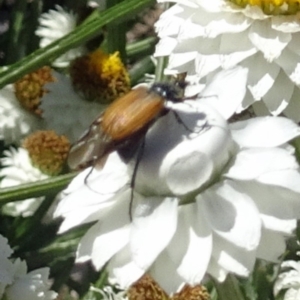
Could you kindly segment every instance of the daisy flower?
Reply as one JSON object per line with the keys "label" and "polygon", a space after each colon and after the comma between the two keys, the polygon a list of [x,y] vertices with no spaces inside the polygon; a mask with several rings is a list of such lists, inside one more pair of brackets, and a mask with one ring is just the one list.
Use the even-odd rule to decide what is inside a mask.
{"label": "daisy flower", "polygon": [[7,299],[12,300],[24,299],[25,300],[40,300],[38,299],[49,300],[56,299],[57,293],[53,291],[49,290],[50,285],[48,280],[50,271],[49,268],[41,268],[34,270],[30,272],[27,271],[27,266],[26,262],[18,259],[14,262],[13,280],[13,284],[7,287],[5,292]]}
{"label": "daisy flower", "polygon": [[6,144],[13,143],[19,144],[22,138],[38,128],[42,126],[42,121],[35,115],[24,109],[21,105],[16,96],[14,86],[8,85],[0,90],[0,139],[5,141]]}
{"label": "daisy flower", "polygon": [[248,69],[247,92],[243,102],[237,109],[237,114],[254,103],[254,108],[257,114],[267,114],[278,115],[282,113],[298,122],[300,121],[300,93],[299,86],[300,82],[299,59],[300,53],[299,40],[300,36],[299,9],[299,2],[291,0],[277,1],[259,1],[215,0],[205,1],[189,0],[185,1],[175,0],[176,4],[161,15],[160,20],[155,24],[160,40],[156,49],[155,56],[169,56],[169,62],[167,73],[177,73],[186,72],[198,79],[208,76],[216,70],[230,68],[236,65],[240,65]]}
{"label": "daisy flower", "polygon": [[[49,10],[49,12],[44,13],[40,16],[39,21],[39,26],[36,31],[35,34],[41,38],[40,43],[41,48],[45,47],[56,40],[68,34],[74,30],[76,26],[76,15],[70,12],[65,11],[61,6],[55,4],[55,10]],[[84,52],[84,47],[77,47],[79,48],[72,49],[68,51],[55,60],[52,64],[54,67],[64,68],[68,66],[70,61],[80,55]]]}
{"label": "daisy flower", "polygon": [[49,274],[49,268],[42,268],[27,272],[27,266],[26,262],[19,259],[16,259],[13,263],[9,258],[13,251],[8,244],[7,239],[0,235],[0,267],[0,297],[5,299],[14,300],[22,299],[27,300],[36,300],[41,299],[48,300],[55,299],[58,294],[53,291],[49,290],[50,285],[48,280]]}
{"label": "daisy flower", "polygon": [[[194,286],[200,283],[206,274],[210,274],[219,281],[223,281],[229,272],[242,276],[248,276],[252,270],[256,259],[261,258],[276,262],[285,249],[285,237],[291,235],[296,227],[296,219],[300,217],[300,175],[293,148],[286,143],[300,134],[300,128],[290,120],[282,117],[264,117],[228,124],[226,120],[232,115],[242,100],[246,91],[247,72],[242,67],[219,72],[202,91],[197,101],[187,100],[181,103],[166,102],[170,112],[157,120],[146,134],[144,149],[138,167],[133,191],[130,187],[136,163],[135,158],[126,165],[120,158],[117,152],[112,152],[102,170],[88,168],[76,177],[64,192],[64,196],[54,215],[64,218],[60,232],[85,223],[96,222],[86,233],[78,246],[77,262],[91,260],[97,270],[107,265],[110,283],[125,289],[147,272],[169,295],[178,291],[186,284]],[[230,104],[223,109],[228,100]]]}
{"label": "daisy flower", "polygon": [[[60,173],[65,163],[70,144],[65,137],[56,135],[53,131],[38,131],[25,139],[23,142],[23,146],[16,149],[12,147],[8,150],[3,151],[4,157],[0,158],[0,162],[2,167],[0,170],[0,177],[3,177],[0,183],[0,188],[15,186],[22,184],[39,181]],[[14,216],[22,215],[24,217],[31,216],[39,206],[44,197],[39,197],[37,198],[32,198],[22,201],[10,202],[3,206],[3,211],[7,214]]]}
{"label": "daisy flower", "polygon": [[287,260],[289,261],[285,261],[281,264],[281,268],[282,272],[278,277],[275,283],[274,288],[274,295],[277,296],[282,290],[286,290],[284,295],[283,300],[296,300],[300,298],[300,263],[299,261]]}
{"label": "daisy flower", "polygon": [[50,130],[53,130],[59,134],[66,135],[71,142],[75,141],[81,136],[83,131],[88,127],[92,119],[93,119],[103,110],[105,106],[95,102],[86,101],[76,93],[72,85],[71,79],[65,75],[57,72],[53,72],[56,79],[55,82],[47,84],[46,87],[48,91],[41,100],[41,104],[40,107],[42,111],[42,116],[45,123],[45,127]]}
{"label": "daisy flower", "polygon": [[13,264],[9,259],[9,258],[13,252],[13,251],[8,244],[8,240],[1,235],[0,236],[0,298],[2,299],[5,289],[7,285],[12,284],[13,280],[13,274],[12,276],[13,270]]}

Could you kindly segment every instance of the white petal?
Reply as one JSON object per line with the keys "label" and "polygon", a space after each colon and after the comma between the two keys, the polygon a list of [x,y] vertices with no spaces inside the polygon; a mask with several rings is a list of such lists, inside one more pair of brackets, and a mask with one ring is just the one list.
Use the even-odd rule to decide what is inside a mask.
{"label": "white petal", "polygon": [[248,181],[244,182],[237,182],[241,190],[252,198],[258,208],[264,222],[269,228],[274,230],[283,232],[287,234],[290,234],[294,227],[296,218],[299,218],[300,210],[300,205],[299,194],[284,188],[262,184],[255,182]]}
{"label": "white petal", "polygon": [[275,147],[285,143],[296,137],[300,135],[300,130],[298,126],[292,121],[286,118],[280,117],[258,117],[253,119],[244,121],[237,122],[230,124],[232,131],[232,135],[235,141],[242,147]]}
{"label": "white petal", "polygon": [[300,122],[300,113],[299,115],[300,107],[300,100],[299,102],[300,96],[300,92],[299,88],[295,86],[293,90],[293,93],[290,100],[289,104],[285,110],[284,113],[284,115],[298,123]]}
{"label": "white petal", "polygon": [[161,38],[157,44],[156,47],[154,55],[156,57],[165,56],[170,55],[175,48],[177,46],[178,42],[177,40],[171,37],[163,37],[165,38]]}
{"label": "white petal", "polygon": [[265,228],[273,231],[282,232],[286,235],[291,235],[294,231],[296,229],[297,223],[296,219],[287,220],[283,220],[275,217],[273,216],[268,216],[261,214],[261,218],[263,222],[263,224]]}
{"label": "white petal", "polygon": [[[256,101],[261,99],[272,87],[280,71],[280,67],[276,64],[271,64],[267,62],[263,57],[261,53],[258,53],[241,62],[241,65],[248,68],[249,72],[247,86],[253,97]],[[255,68],[252,67],[255,65]]]}
{"label": "white petal", "polygon": [[[293,93],[294,85],[288,78],[285,73],[281,70],[280,71],[273,86],[266,95],[263,96],[263,100],[268,110],[272,115],[276,116],[282,113],[284,110],[288,105],[290,100]],[[285,88],[283,89],[280,87],[284,86]]]}
{"label": "white petal", "polygon": [[174,262],[164,250],[156,260],[152,267],[150,268],[149,273],[152,277],[161,287],[168,294],[172,294],[180,290],[183,286],[185,282],[183,278],[181,278],[177,272],[178,262]]}
{"label": "white petal", "polygon": [[129,242],[130,225],[129,210],[128,212],[129,203],[129,199],[126,201],[120,201],[114,205],[109,214],[96,223],[93,227],[90,228],[81,240],[78,248],[76,260],[80,262],[89,259],[91,259],[96,270],[100,270],[109,259]]}
{"label": "white petal", "polygon": [[[258,51],[252,44],[249,40],[246,33],[242,32],[243,33],[229,34],[225,34],[221,36],[220,47],[220,53],[223,53],[220,57],[222,63],[222,67],[226,69],[231,68],[235,66],[239,63],[257,53]],[[239,42],[238,44],[236,43],[237,39]]]}
{"label": "white petal", "polygon": [[175,233],[177,225],[177,216],[178,198],[161,198],[147,197],[138,199],[135,204],[137,205],[133,216],[133,221],[130,239],[130,245],[133,259],[140,268],[145,270],[148,269],[157,257],[169,243]]}
{"label": "white petal", "polygon": [[63,193],[64,198],[59,203],[54,213],[54,217],[63,217],[64,219],[59,231],[60,233],[80,224],[90,222],[98,219],[105,214],[108,209],[119,199],[123,199],[123,191],[129,190],[126,186],[129,180],[128,174],[124,164],[122,163],[118,164],[119,158],[113,154],[109,157],[103,169],[99,171],[94,168],[91,173],[90,167],[81,173],[72,181],[67,189]]}
{"label": "white petal", "polygon": [[132,259],[131,252],[129,245],[126,246],[113,257],[110,261],[108,265],[106,270],[107,270],[109,274],[108,278],[109,282],[113,285],[117,285],[119,288],[124,290],[127,289],[144,274],[145,270],[142,269],[137,266]]}
{"label": "white petal", "polygon": [[251,19],[246,17],[242,14],[235,14],[222,12],[218,13],[215,13],[213,18],[208,14],[204,12],[201,15],[201,17],[206,15],[210,22],[205,26],[205,31],[206,35],[205,36],[209,38],[214,38],[220,34],[235,33],[243,32],[251,25],[252,21]]}
{"label": "white petal", "polygon": [[246,87],[247,75],[248,72],[245,68],[237,67],[235,68],[218,72],[199,96],[204,98],[198,100],[203,103],[207,103],[216,109],[225,119],[229,119],[235,112],[240,105],[245,95],[246,91]]}
{"label": "white petal", "polygon": [[184,205],[180,207],[178,227],[175,235],[166,251],[170,256],[171,260],[177,263],[178,262],[177,272],[184,280],[186,282],[193,286],[201,282],[206,272],[209,261],[210,261],[212,248],[212,239],[211,230],[208,223],[206,222],[204,213],[194,204]]}
{"label": "white petal", "polygon": [[213,250],[213,256],[219,265],[223,268],[228,271],[236,274],[240,276],[249,276],[249,274],[252,270],[256,259],[255,255],[256,251],[247,251],[238,247],[233,244],[229,243],[221,238],[216,236],[214,239]]}
{"label": "white petal", "polygon": [[197,198],[197,203],[202,206],[214,232],[236,246],[243,248],[249,251],[257,248],[260,240],[261,230],[261,221],[259,212],[252,200],[247,194],[231,181],[224,181],[223,185],[216,185],[202,193]]}
{"label": "white petal", "polygon": [[284,149],[278,148],[252,148],[248,149],[240,150],[237,154],[232,165],[229,169],[224,175],[225,177],[240,180],[248,180],[257,179],[260,175],[274,171],[277,171],[291,169],[297,169],[298,165],[296,158]]}
{"label": "white petal", "polygon": [[257,257],[271,262],[276,262],[278,263],[279,256],[283,254],[286,248],[285,238],[280,234],[269,230],[263,229],[262,232],[262,236],[260,244],[257,250]]}
{"label": "white petal", "polygon": [[[300,67],[299,58],[300,60],[299,54],[295,54],[294,52],[289,49],[285,49],[282,54],[277,60],[276,58],[276,63],[283,69],[285,73],[291,81],[297,85],[299,85],[300,83]],[[284,85],[281,85],[286,87],[284,89],[286,93],[287,92],[289,88]],[[280,83],[280,85],[285,83]]]}
{"label": "white petal", "polygon": [[168,73],[171,70],[176,70],[176,73],[182,73],[188,71],[188,74],[194,74],[195,72],[195,61],[194,61],[197,56],[197,52],[195,51],[187,51],[189,52],[180,53],[176,53],[176,52],[170,55],[168,64],[167,69]]}
{"label": "white petal", "polygon": [[251,26],[249,32],[249,38],[251,41],[259,50],[263,52],[264,56],[267,61],[271,62],[278,57],[279,57],[282,51],[291,40],[291,34],[279,32],[272,29],[269,22],[263,21],[255,21]]}
{"label": "white petal", "polygon": [[186,14],[185,8],[179,5],[174,5],[169,8],[169,9],[165,11],[161,14],[159,19],[155,24],[155,29],[159,36],[160,40],[165,37],[177,35],[184,21],[188,16],[188,11]]}
{"label": "white petal", "polygon": [[221,65],[221,63],[220,56],[217,54],[203,55],[198,53],[196,56],[194,64],[195,64],[195,72],[199,78],[206,76],[213,71],[217,70]]}
{"label": "white petal", "polygon": [[285,15],[276,16],[272,16],[271,20],[272,24],[272,28],[278,31],[289,33],[293,33],[298,32],[300,31],[300,23],[298,18],[299,18],[298,14],[296,15],[289,15],[283,16]]}
{"label": "white petal", "polygon": [[226,281],[225,280],[227,276],[228,272],[218,264],[214,257],[212,257],[209,265],[208,268],[207,272],[216,279],[220,282]]}
{"label": "white petal", "polygon": [[287,188],[288,189],[295,192],[300,193],[300,174],[298,170],[293,170],[289,170],[275,171],[261,175],[258,179],[258,181],[266,184],[275,185]]}

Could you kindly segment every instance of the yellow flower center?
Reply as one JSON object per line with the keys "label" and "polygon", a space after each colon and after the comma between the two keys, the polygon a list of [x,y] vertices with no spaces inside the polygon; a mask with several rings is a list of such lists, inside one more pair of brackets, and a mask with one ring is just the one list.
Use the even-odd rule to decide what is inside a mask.
{"label": "yellow flower center", "polygon": [[300,9],[300,0],[228,0],[231,2],[241,7],[245,7],[249,5],[252,6],[258,6],[262,9],[265,14],[270,15],[289,15],[296,14]]}
{"label": "yellow flower center", "polygon": [[41,111],[39,107],[41,99],[47,91],[44,86],[47,83],[55,81],[55,79],[52,74],[51,67],[45,66],[33,72],[26,75],[14,83],[15,89],[15,93],[17,98],[23,107],[32,112],[38,115],[41,115]]}
{"label": "yellow flower center", "polygon": [[70,72],[73,84],[76,90],[82,93],[87,100],[92,101],[96,101],[104,104],[109,103],[126,93],[130,90],[130,82],[128,73],[121,60],[118,52],[111,55],[106,54],[100,50],[97,50],[89,54],[75,59],[71,65]]}
{"label": "yellow flower center", "polygon": [[70,147],[70,144],[68,140],[65,136],[59,136],[53,131],[37,131],[26,138],[23,142],[23,147],[28,150],[29,154],[32,164],[46,174],[52,176],[59,174],[63,170]]}

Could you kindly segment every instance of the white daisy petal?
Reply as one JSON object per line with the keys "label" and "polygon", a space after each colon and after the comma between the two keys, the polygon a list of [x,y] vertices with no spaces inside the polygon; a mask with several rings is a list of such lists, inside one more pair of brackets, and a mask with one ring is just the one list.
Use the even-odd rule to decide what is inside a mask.
{"label": "white daisy petal", "polygon": [[[259,212],[256,207],[251,198],[244,194],[244,192],[239,190],[239,187],[232,182],[226,180],[223,185],[216,185],[201,194],[197,199],[198,203],[205,209],[206,215],[215,233],[234,244],[249,251],[257,248],[260,240],[261,224],[261,220],[259,216]],[[222,215],[219,220],[216,217],[216,211],[219,210]],[[205,201],[205,204],[200,202]]]}
{"label": "white daisy petal", "polygon": [[[229,119],[234,113],[240,105],[244,97],[246,92],[245,85],[247,78],[247,70],[239,67],[233,69],[222,71],[217,73],[213,80],[211,84],[207,85],[203,91],[199,94],[201,103],[207,103],[215,108],[225,119]],[[243,87],[241,88],[235,89],[236,85]],[[232,101],[234,99],[237,101]]]}
{"label": "white daisy petal", "polygon": [[107,267],[108,275],[109,282],[113,285],[117,285],[121,289],[128,289],[130,285],[136,281],[144,274],[144,270],[138,267],[132,259],[129,245],[127,245],[112,258],[109,263]]}
{"label": "white daisy petal", "polygon": [[214,240],[213,254],[212,254],[214,258],[220,266],[229,271],[240,276],[248,276],[254,265],[255,261],[255,251],[247,251],[227,242],[220,237],[216,237]]}
{"label": "white daisy petal", "polygon": [[263,229],[262,232],[262,236],[260,244],[258,248],[257,249],[257,256],[261,259],[267,260],[273,262],[278,262],[279,260],[280,255],[285,251],[286,247],[285,240],[284,236],[279,233],[267,229]]}
{"label": "white daisy petal", "polygon": [[161,198],[148,197],[143,199],[144,198],[135,199],[135,204],[137,207],[134,212],[130,241],[130,245],[133,259],[138,266],[143,269],[147,270],[156,258],[169,243],[173,236],[177,226],[177,214],[178,198],[166,198],[162,200]]}
{"label": "white daisy petal", "polygon": [[285,48],[292,38],[290,34],[284,33],[279,32],[272,29],[267,22],[261,21],[257,21],[252,24],[249,30],[249,39],[259,50],[263,52],[265,59],[269,62],[271,62],[275,59],[279,57],[283,49]]}
{"label": "white daisy petal", "polygon": [[208,223],[206,222],[204,213],[194,205],[186,205],[181,208],[179,212],[179,218],[178,227],[176,233],[167,249],[167,253],[169,254],[171,260],[175,262],[179,261],[180,262],[177,269],[178,274],[188,283],[193,286],[199,283],[203,278],[210,260],[212,248],[212,235]]}
{"label": "white daisy petal", "polygon": [[124,210],[128,209],[129,201],[120,201],[113,207],[109,213],[113,218],[107,216],[90,228],[80,242],[77,253],[77,262],[82,262],[91,259],[97,271],[100,270],[109,259],[126,245],[128,244],[130,231],[130,221],[129,214],[123,214]]}
{"label": "white daisy petal", "polygon": [[257,179],[261,175],[274,171],[280,171],[290,169],[298,169],[298,164],[294,156],[290,155],[285,149],[277,148],[267,148],[263,149],[257,148],[252,148],[250,149],[244,149],[239,152],[235,158],[234,164],[231,166],[225,176],[229,178],[241,180],[248,180]]}
{"label": "white daisy petal", "polygon": [[[151,268],[149,271],[149,273],[154,280],[159,283],[159,284],[163,289],[166,293],[171,294],[175,292],[180,290],[183,286],[184,285],[184,281],[182,277],[181,278],[177,272],[178,264],[179,263],[172,260],[171,260],[168,254],[164,251],[163,251]],[[172,280],[170,280],[170,274],[172,274]]]}
{"label": "white daisy petal", "polygon": [[298,126],[292,121],[286,118],[278,117],[260,117],[258,118],[252,119],[244,121],[236,122],[230,125],[232,131],[233,139],[242,147],[274,147],[284,143],[300,135],[300,130]]}

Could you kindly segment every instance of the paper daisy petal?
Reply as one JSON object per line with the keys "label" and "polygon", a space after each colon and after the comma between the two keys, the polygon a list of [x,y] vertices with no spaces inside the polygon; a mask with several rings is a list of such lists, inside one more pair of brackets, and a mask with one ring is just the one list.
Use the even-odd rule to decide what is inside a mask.
{"label": "paper daisy petal", "polygon": [[[199,102],[207,103],[215,108],[225,119],[229,119],[234,113],[241,104],[246,92],[246,88],[245,84],[247,79],[247,75],[248,71],[240,67],[236,68],[219,72],[214,78],[211,84],[210,84],[200,93],[200,97]],[[237,86],[242,88],[234,88]]]}
{"label": "paper daisy petal", "polygon": [[262,237],[261,242],[258,248],[257,249],[257,255],[260,259],[264,259],[273,262],[278,262],[278,260],[281,254],[285,251],[286,247],[285,240],[284,236],[279,233],[265,229],[263,229],[262,232]]}
{"label": "paper daisy petal", "polygon": [[[157,259],[154,265],[150,268],[149,273],[159,284],[168,294],[171,294],[175,292],[180,290],[183,286],[184,285],[184,281],[182,277],[181,278],[177,272],[178,264],[178,263],[170,259],[170,257],[166,251],[163,251],[159,257]],[[172,274],[172,280],[169,279],[171,279],[170,274]]]}
{"label": "paper daisy petal", "polygon": [[247,251],[227,242],[220,237],[214,239],[213,257],[214,257],[219,265],[230,272],[234,273],[241,276],[248,276],[250,272],[253,268],[255,261],[255,251]]}
{"label": "paper daisy petal", "polygon": [[280,148],[252,148],[242,150],[236,155],[234,163],[229,169],[225,176],[229,178],[240,180],[247,180],[258,179],[259,176],[270,172],[277,171],[281,171],[289,169],[294,169],[294,170],[298,168],[298,164],[294,156],[285,150]]}
{"label": "paper daisy petal", "polygon": [[112,256],[123,248],[129,242],[130,224],[129,214],[122,213],[129,208],[129,197],[127,201],[120,201],[115,205],[113,207],[109,213],[112,217],[107,216],[90,228],[80,242],[76,260],[79,262],[86,261],[87,259],[91,259],[96,269],[100,270],[104,265]]}
{"label": "paper daisy petal", "polygon": [[218,280],[218,282],[222,282],[226,279],[228,272],[218,264],[214,257],[212,257],[209,265],[207,271],[208,273]]}
{"label": "paper daisy petal", "polygon": [[212,239],[212,233],[208,223],[206,222],[204,212],[197,208],[195,204],[186,205],[181,208],[179,212],[179,219],[177,231],[167,249],[167,253],[169,254],[171,260],[175,262],[179,262],[177,269],[177,273],[188,283],[193,286],[202,281],[208,266],[210,260],[213,240]]}
{"label": "paper daisy petal", "polygon": [[178,198],[165,198],[165,199],[150,197],[145,197],[147,198],[135,200],[137,207],[134,212],[132,227],[130,238],[130,243],[133,259],[140,268],[145,270],[148,269],[156,258],[168,244],[173,236],[177,226],[177,216]]}
{"label": "paper daisy petal", "polygon": [[120,252],[111,259],[107,267],[107,270],[109,274],[108,279],[111,284],[117,284],[119,288],[123,289],[127,289],[132,283],[136,281],[144,274],[144,270],[138,267],[132,259],[129,245],[124,247]]}
{"label": "paper daisy petal", "polygon": [[[290,221],[294,221],[299,217],[300,211],[300,207],[299,194],[285,188],[275,186],[271,186],[262,184],[257,184],[257,182],[251,181],[246,181],[244,182],[239,182],[238,184],[243,191],[254,201],[261,214],[265,216],[269,216],[275,221],[276,219]],[[274,228],[274,230],[278,231],[284,231],[285,226],[280,228]],[[290,234],[290,230],[285,233]]]}
{"label": "paper daisy petal", "polygon": [[[201,198],[205,199],[205,206],[204,206],[206,214],[214,231],[223,238],[237,246],[245,249],[249,251],[255,249],[258,245],[260,240],[261,224],[261,220],[259,216],[259,212],[249,196],[242,191],[240,191],[238,186],[229,181],[225,181],[223,185],[216,185],[203,193],[198,199],[198,203],[201,203]],[[220,219],[216,219],[216,210],[220,210],[222,215]]]}
{"label": "paper daisy petal", "polygon": [[291,170],[276,171],[264,174],[259,177],[258,180],[259,181],[266,184],[275,185],[287,188],[295,192],[300,193],[300,176],[298,170],[293,169],[295,170],[289,169]]}
{"label": "paper daisy petal", "polygon": [[232,130],[232,134],[235,141],[242,147],[275,147],[287,142],[292,139],[300,135],[300,130],[298,126],[292,121],[286,118],[280,117],[257,117],[257,118],[244,121],[233,123],[230,126]]}
{"label": "paper daisy petal", "polygon": [[280,55],[282,51],[287,45],[291,39],[291,35],[286,33],[282,33],[274,30],[270,27],[268,23],[264,23],[254,22],[250,29],[249,34],[249,39],[258,49],[264,53],[265,59],[269,62],[271,62]]}

